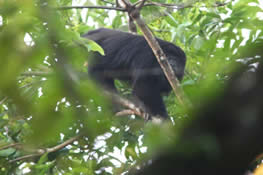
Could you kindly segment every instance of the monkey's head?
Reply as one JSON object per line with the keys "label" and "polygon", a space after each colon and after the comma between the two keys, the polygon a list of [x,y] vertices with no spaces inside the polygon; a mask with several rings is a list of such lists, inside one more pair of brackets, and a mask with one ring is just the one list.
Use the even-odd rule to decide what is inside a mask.
{"label": "monkey's head", "polygon": [[185,57],[181,58],[177,56],[169,55],[167,56],[168,60],[168,61],[172,68],[178,80],[181,81],[184,75],[185,63]]}

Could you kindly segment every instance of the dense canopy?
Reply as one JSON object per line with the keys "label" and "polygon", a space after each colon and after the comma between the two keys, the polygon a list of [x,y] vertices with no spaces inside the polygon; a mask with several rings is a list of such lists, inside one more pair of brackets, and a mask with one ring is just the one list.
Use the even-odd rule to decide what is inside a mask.
{"label": "dense canopy", "polygon": [[[113,0],[0,0],[0,174],[6,175],[13,174],[133,174],[169,174],[172,170],[174,174],[186,175],[196,172],[200,174],[242,174],[251,173],[258,175],[263,173],[261,164],[263,149],[262,133],[263,127],[263,92],[263,69],[262,65],[263,47],[263,2],[259,0],[155,0],[127,1],[134,6],[125,6],[121,0],[117,3]],[[122,113],[113,113],[114,104],[111,103],[113,97],[104,92],[101,88],[89,78],[87,68],[94,53],[104,55],[104,50],[96,42],[80,37],[89,31],[102,27],[145,35],[145,29],[140,21],[133,16],[134,9],[140,13],[140,20],[144,21],[152,33],[159,38],[177,45],[185,52],[187,59],[184,77],[180,84],[175,80],[172,94],[163,97],[170,119],[158,124],[143,119],[144,113],[133,106],[125,100],[130,98],[132,91],[128,82],[115,81],[120,96],[119,103],[124,104]],[[168,72],[169,80],[169,71],[164,65],[164,72]]]}

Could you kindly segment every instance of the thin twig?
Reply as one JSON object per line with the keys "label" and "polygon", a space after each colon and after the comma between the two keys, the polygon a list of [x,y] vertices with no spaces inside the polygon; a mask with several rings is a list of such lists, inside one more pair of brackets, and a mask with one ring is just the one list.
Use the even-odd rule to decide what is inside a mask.
{"label": "thin twig", "polygon": [[46,151],[46,152],[51,153],[49,152],[54,152],[65,147],[66,146],[72,143],[81,137],[83,135],[78,135],[76,136],[75,136],[60,144],[51,148],[47,148]]}
{"label": "thin twig", "polygon": [[116,113],[115,115],[118,116],[124,116],[131,115],[135,115],[135,112],[132,110],[123,110],[121,111]]}
{"label": "thin twig", "polygon": [[83,9],[87,8],[94,9],[101,9],[112,10],[121,11],[125,12],[126,10],[127,9],[116,7],[100,6],[64,6],[56,8],[59,10],[77,9]]}
{"label": "thin twig", "polygon": [[0,105],[2,105],[7,99],[7,97],[5,97],[0,101]]}
{"label": "thin twig", "polygon": [[148,0],[142,0],[138,7],[139,11],[145,4],[145,2]]}
{"label": "thin twig", "polygon": [[[186,8],[191,8],[195,6],[192,4],[170,4],[164,3],[154,2],[152,1],[144,5],[144,7],[147,6],[156,6],[168,8],[176,9],[178,10]],[[229,3],[215,3],[215,4],[210,7],[219,7],[227,5]],[[208,7],[206,6],[201,6],[204,7]]]}
{"label": "thin twig", "polygon": [[101,1],[112,5],[116,5],[114,3],[104,0],[100,0]]}
{"label": "thin twig", "polygon": [[49,72],[30,72],[32,71],[28,72],[21,73],[21,76],[48,76],[53,74]]}
{"label": "thin twig", "polygon": [[21,143],[14,143],[0,147],[0,150],[2,150],[14,147],[21,146]]}
{"label": "thin twig", "polygon": [[15,159],[9,161],[9,163],[11,163],[21,160],[32,158],[35,157],[43,155],[39,153],[35,153],[37,154],[32,154],[19,157]]}
{"label": "thin twig", "polygon": [[168,4],[164,3],[152,2],[152,1],[148,3],[143,6],[156,6],[170,8],[176,9],[180,9],[192,7],[194,6],[191,4]]}
{"label": "thin twig", "polygon": [[[145,113],[139,105],[139,107],[134,104],[134,103],[129,100],[122,97],[117,94],[107,91],[105,91],[106,95],[110,96],[116,103],[120,104],[125,107],[129,108],[129,111],[133,114],[137,115],[145,119],[144,116],[147,116],[146,111]],[[122,113],[121,111],[119,115],[118,113],[117,113],[118,115],[119,117],[121,113],[122,115]]]}
{"label": "thin twig", "polygon": [[[71,138],[60,144],[50,148],[42,149],[33,150],[35,153],[19,157],[15,159],[9,161],[9,163],[15,162],[17,161],[26,159],[35,157],[40,156],[46,153],[49,153],[57,151],[72,143],[81,137],[82,136],[81,134],[76,136],[75,136]],[[13,146],[12,143],[11,145]]]}
{"label": "thin twig", "polygon": [[[176,9],[178,10],[181,9],[195,7],[191,4],[172,4],[162,3],[154,2],[152,1],[146,4],[145,5],[146,0],[142,0],[137,2],[132,6],[135,6],[139,4],[139,9],[140,9],[147,6],[157,6]],[[94,9],[100,9],[113,10],[125,12],[127,11],[127,9],[118,7],[100,6],[63,6],[61,7],[57,7],[56,9],[60,10],[77,9],[83,9],[87,8]],[[227,5],[229,3],[217,3],[212,6],[213,7],[219,7]],[[108,2],[107,2],[105,3],[109,3],[113,5],[115,4]]]}

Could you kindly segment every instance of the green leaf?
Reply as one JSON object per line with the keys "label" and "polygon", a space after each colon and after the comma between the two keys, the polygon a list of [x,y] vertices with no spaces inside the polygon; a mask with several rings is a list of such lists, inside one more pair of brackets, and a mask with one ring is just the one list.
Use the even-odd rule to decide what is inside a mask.
{"label": "green leaf", "polygon": [[113,29],[114,28],[118,28],[118,25],[119,27],[122,23],[120,14],[119,16],[116,16],[113,21],[112,24]]}
{"label": "green leaf", "polygon": [[194,85],[196,82],[194,80],[190,79],[185,81],[180,85],[185,86],[190,85]]}
{"label": "green leaf", "polygon": [[41,156],[38,162],[38,164],[42,164],[48,160],[48,156],[47,158],[48,153],[45,153],[45,154]]}
{"label": "green leaf", "polygon": [[198,50],[201,49],[204,42],[204,39],[202,37],[198,36],[194,38],[192,44],[194,48]]}
{"label": "green leaf", "polygon": [[7,157],[11,155],[16,152],[16,149],[12,148],[7,148],[9,149],[1,150],[0,151],[0,157]]}
{"label": "green leaf", "polygon": [[97,52],[96,51],[100,53],[101,55],[105,55],[103,48],[95,42],[91,40],[89,40],[85,38],[84,38],[82,39],[81,40],[84,47],[85,45],[85,48],[89,51],[93,51]]}

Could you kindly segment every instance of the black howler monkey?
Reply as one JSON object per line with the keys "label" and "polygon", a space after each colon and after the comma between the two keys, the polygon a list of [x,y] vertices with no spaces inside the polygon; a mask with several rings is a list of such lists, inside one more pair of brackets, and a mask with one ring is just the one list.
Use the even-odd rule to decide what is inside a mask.
{"label": "black howler monkey", "polygon": [[[171,91],[171,87],[151,49],[143,36],[136,35],[111,29],[102,28],[90,31],[83,36],[92,40],[99,44],[105,50],[105,56],[96,53],[93,61],[89,65],[88,69],[89,75],[99,83],[110,90],[117,91],[113,80],[116,79],[127,81],[131,83],[133,95],[142,103],[148,113],[153,116],[161,116],[167,118],[168,116],[162,97],[162,93],[167,93]],[[157,38],[157,39],[176,75],[179,80],[183,78],[186,59],[185,53],[177,46],[169,42]]]}

